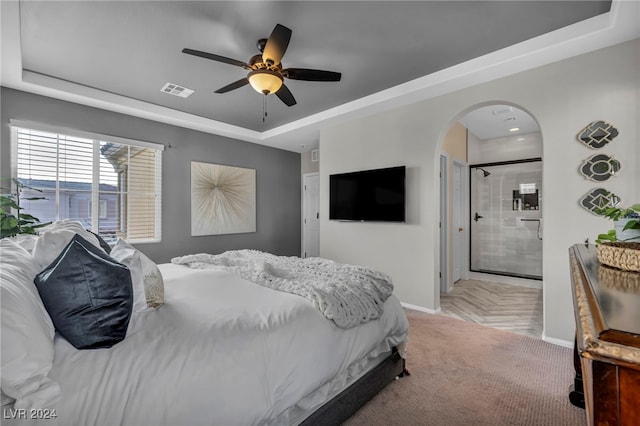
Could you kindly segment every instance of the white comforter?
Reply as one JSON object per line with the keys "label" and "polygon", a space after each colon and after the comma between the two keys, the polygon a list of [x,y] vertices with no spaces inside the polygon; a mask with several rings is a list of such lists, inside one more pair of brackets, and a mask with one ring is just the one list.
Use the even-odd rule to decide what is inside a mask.
{"label": "white comforter", "polygon": [[345,373],[360,374],[365,361],[405,341],[408,323],[397,298],[392,296],[385,302],[383,315],[378,319],[351,329],[341,329],[327,319],[304,298],[262,287],[221,270],[194,270],[182,265],[159,264],[165,281],[165,304],[156,311],[135,313],[126,339],[112,348],[78,351],[62,338],[56,337],[54,366],[49,376],[61,385],[62,397],[56,408],[58,425],[225,425],[287,424],[298,422],[293,413],[299,412],[298,401],[303,408],[315,405],[344,383]]}
{"label": "white comforter", "polygon": [[270,253],[253,250],[244,249],[227,251],[217,255],[202,253],[173,258],[171,263],[185,265],[195,269],[222,269],[233,273],[247,280],[265,287],[298,295],[310,300],[316,308],[322,312],[324,316],[343,328],[349,328],[378,318],[382,314],[384,301],[393,293],[393,285],[389,276],[378,271],[362,266],[349,265],[318,257],[304,258],[293,256],[277,256]]}

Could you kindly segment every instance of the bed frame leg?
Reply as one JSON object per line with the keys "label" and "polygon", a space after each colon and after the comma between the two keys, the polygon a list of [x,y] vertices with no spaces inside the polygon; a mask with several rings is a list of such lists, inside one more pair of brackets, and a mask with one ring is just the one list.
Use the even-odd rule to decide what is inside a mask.
{"label": "bed frame leg", "polygon": [[405,367],[401,373],[396,377],[396,379],[411,375],[408,369]]}

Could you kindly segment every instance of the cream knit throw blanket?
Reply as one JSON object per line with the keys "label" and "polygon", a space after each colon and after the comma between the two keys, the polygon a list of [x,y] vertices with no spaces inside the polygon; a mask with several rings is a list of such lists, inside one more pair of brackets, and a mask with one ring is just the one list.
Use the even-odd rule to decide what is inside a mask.
{"label": "cream knit throw blanket", "polygon": [[303,258],[278,256],[254,250],[235,250],[216,255],[202,253],[173,258],[171,263],[186,265],[195,269],[218,268],[234,273],[244,279],[275,290],[299,295],[309,300],[329,319],[334,321],[336,325],[342,328],[350,328],[362,323],[378,318],[383,310],[383,304],[393,291],[393,285],[389,276],[365,267],[348,265],[321,258]]}

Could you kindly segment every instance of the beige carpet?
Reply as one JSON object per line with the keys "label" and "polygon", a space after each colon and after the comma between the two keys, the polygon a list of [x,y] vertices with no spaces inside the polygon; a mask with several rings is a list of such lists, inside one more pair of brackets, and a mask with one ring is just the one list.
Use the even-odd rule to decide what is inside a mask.
{"label": "beige carpet", "polygon": [[393,382],[344,424],[349,426],[370,425],[496,426],[517,425],[562,426],[587,425],[584,411],[571,405],[568,400],[569,387],[573,382],[572,350],[547,343],[541,340],[448,317],[406,310],[410,324],[407,363],[411,375]]}

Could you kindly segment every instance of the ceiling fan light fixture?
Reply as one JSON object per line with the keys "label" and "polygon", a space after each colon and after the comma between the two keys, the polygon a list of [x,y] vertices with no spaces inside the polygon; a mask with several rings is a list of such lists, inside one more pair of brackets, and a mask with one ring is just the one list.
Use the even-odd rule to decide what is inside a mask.
{"label": "ceiling fan light fixture", "polygon": [[259,69],[250,72],[247,77],[252,87],[258,92],[266,95],[276,93],[280,89],[283,84],[283,77],[278,73],[268,69]]}
{"label": "ceiling fan light fixture", "polygon": [[287,49],[292,34],[292,30],[280,24],[276,24],[269,38],[258,40],[257,47],[262,53],[253,56],[247,63],[234,59],[210,53],[187,48],[182,49],[183,53],[235,66],[240,67],[249,71],[248,75],[213,92],[220,94],[241,88],[249,84],[259,93],[264,94],[263,105],[266,109],[266,95],[274,94],[289,108],[297,103],[292,93],[284,83],[285,78],[293,80],[330,82],[340,81],[341,73],[337,72],[313,69],[299,68],[283,68],[281,61]]}

